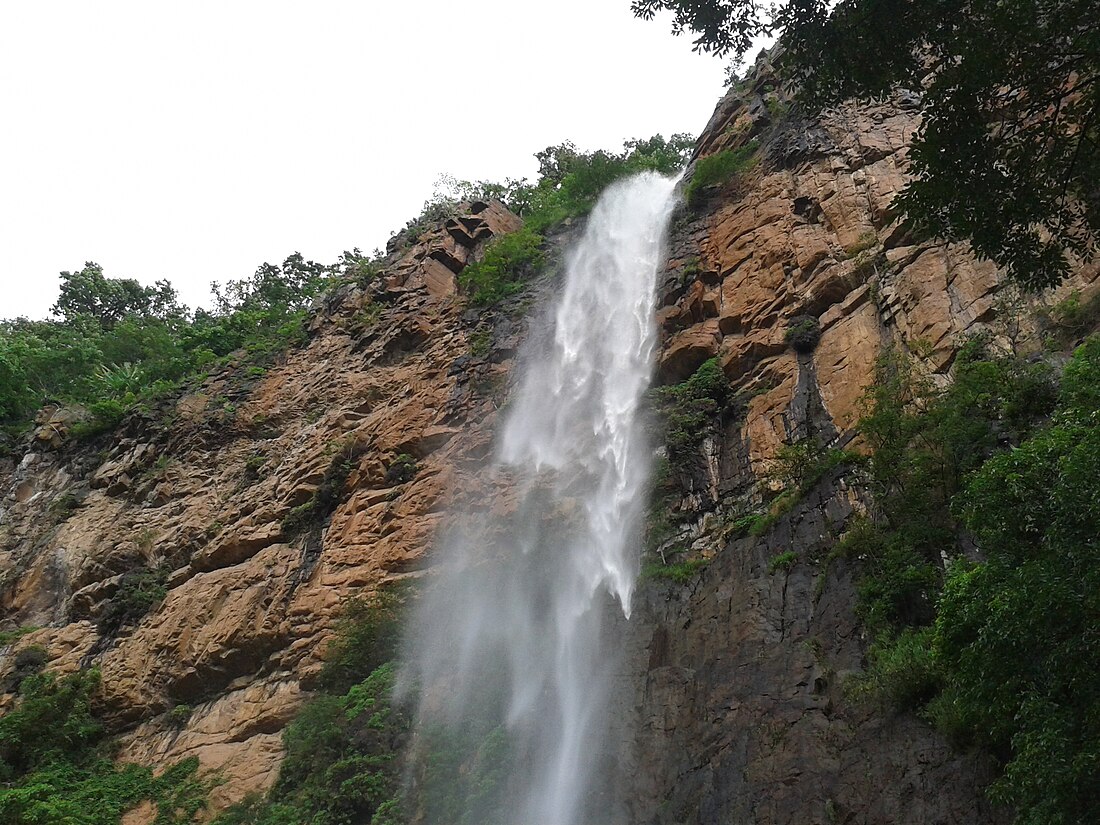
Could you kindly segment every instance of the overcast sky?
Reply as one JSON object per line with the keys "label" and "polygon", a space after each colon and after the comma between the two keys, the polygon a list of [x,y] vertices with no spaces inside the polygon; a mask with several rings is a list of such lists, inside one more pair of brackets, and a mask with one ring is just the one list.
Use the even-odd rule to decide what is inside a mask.
{"label": "overcast sky", "polygon": [[171,280],[189,306],[208,305],[210,281],[247,277],[262,261],[281,261],[294,250],[326,264],[354,246],[371,252],[419,211],[441,172],[475,180],[534,175],[533,151],[570,139],[583,149],[618,148],[624,138],[701,131],[723,91],[724,62],[693,53],[688,38],[671,36],[667,18],[648,23],[632,18],[628,0],[473,0],[338,1],[194,0],[185,1],[0,3],[0,317],[45,317],[58,292],[57,273],[97,261],[108,276]]}

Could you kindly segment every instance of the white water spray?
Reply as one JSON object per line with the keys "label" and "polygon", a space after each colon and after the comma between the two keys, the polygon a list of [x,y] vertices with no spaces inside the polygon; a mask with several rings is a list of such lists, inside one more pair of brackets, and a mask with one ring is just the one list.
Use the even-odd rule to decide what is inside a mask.
{"label": "white water spray", "polygon": [[501,493],[479,513],[456,515],[457,528],[445,539],[440,567],[413,617],[403,683],[419,685],[420,766],[417,781],[426,792],[429,823],[496,822],[512,825],[574,825],[600,816],[592,801],[606,726],[607,682],[615,646],[602,631],[601,612],[610,593],[628,617],[638,566],[636,543],[644,507],[649,458],[638,409],[651,377],[654,345],[654,292],[676,181],[645,173],[608,188],[591,214],[584,237],[570,255],[552,336],[527,354],[516,401],[507,415],[494,467]]}

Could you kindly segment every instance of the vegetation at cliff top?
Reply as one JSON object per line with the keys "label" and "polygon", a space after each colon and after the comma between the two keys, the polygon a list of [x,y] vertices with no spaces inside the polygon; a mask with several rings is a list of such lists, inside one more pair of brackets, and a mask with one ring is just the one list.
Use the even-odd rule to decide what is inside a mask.
{"label": "vegetation at cliff top", "polygon": [[[334,265],[318,264],[295,252],[280,264],[263,263],[250,278],[214,286],[214,309],[193,311],[179,304],[176,290],[165,280],[148,287],[132,279],[106,277],[101,267],[91,262],[79,271],[61,273],[61,294],[52,309],[54,320],[0,319],[0,428],[14,434],[26,428],[37,410],[47,401],[86,407],[91,419],[73,427],[77,435],[92,435],[116,426],[127,411],[175,391],[181,384],[241,358],[257,374],[276,355],[305,341],[305,321],[309,308],[331,285],[346,280],[369,281],[378,266],[357,249],[344,253]],[[401,235],[409,236],[453,211],[461,200],[498,197],[526,217],[523,230],[492,241],[481,260],[466,268],[459,281],[475,305],[490,305],[517,291],[524,276],[542,263],[543,232],[567,219],[585,214],[606,186],[624,176],[647,168],[668,174],[681,168],[694,143],[689,135],[673,135],[668,141],[659,136],[626,142],[622,151],[581,151],[568,142],[535,153],[540,165],[537,181],[475,182],[449,180],[447,193],[437,195]]]}
{"label": "vegetation at cliff top", "polygon": [[281,264],[263,264],[251,278],[215,287],[215,309],[191,311],[179,304],[175,290],[164,280],[148,288],[131,279],[107,278],[99,266],[91,262],[79,271],[61,273],[61,291],[53,310],[57,320],[35,321],[24,319],[0,321],[0,424],[11,430],[26,426],[37,409],[46,401],[85,405],[95,418],[85,431],[112,427],[130,407],[175,389],[179,382],[227,363],[232,353],[241,353],[254,364],[263,364],[279,352],[304,339],[304,320],[309,306],[338,275],[357,272],[364,258],[356,251],[345,253],[338,263],[330,266],[308,261],[295,252]]}
{"label": "vegetation at cliff top", "polygon": [[210,782],[197,777],[198,761],[192,758],[169,766],[156,777],[150,767],[114,763],[103,725],[92,710],[92,698],[100,679],[96,671],[82,671],[62,677],[43,672],[23,679],[18,689],[20,696],[15,707],[0,717],[0,820],[9,825],[39,825],[43,823],[70,823],[74,825],[118,825],[124,813],[146,800],[156,804],[156,825],[174,825],[194,822],[205,804]]}
{"label": "vegetation at cliff top", "polygon": [[[862,430],[874,449],[869,469],[878,507],[871,521],[857,524],[837,549],[860,561],[859,612],[874,638],[868,672],[852,684],[854,694],[877,697],[903,708],[915,708],[960,745],[980,745],[998,758],[1004,771],[990,789],[991,798],[1016,809],[1018,823],[1030,825],[1100,821],[1100,801],[1092,791],[1100,785],[1100,691],[1095,678],[1100,659],[1095,623],[1100,609],[1100,381],[1100,337],[1092,337],[1076,351],[1058,380],[1045,365],[990,351],[986,342],[976,340],[959,355],[953,384],[939,392],[897,356],[883,361]],[[960,536],[971,536],[981,554],[961,550]]]}
{"label": "vegetation at cliff top", "polygon": [[631,0],[635,15],[651,20],[660,10],[672,12],[674,33],[694,32],[696,50],[743,56],[758,35],[781,34],[780,70],[795,85],[802,103],[815,109],[850,97],[875,98],[897,86],[922,92],[925,114],[909,153],[914,177],[896,204],[915,226],[952,240],[969,240],[976,252],[1003,265],[1022,286],[1035,289],[1059,282],[1069,272],[1071,255],[1084,260],[1095,256],[1100,235],[1100,162],[1100,27],[1095,25],[1096,0],[967,0],[961,3],[921,0],[791,0],[770,6],[750,0]]}
{"label": "vegetation at cliff top", "polygon": [[[571,142],[549,147],[535,155],[539,162],[538,181],[534,184],[512,181],[502,184],[451,181],[449,198],[454,201],[498,197],[525,219],[520,231],[492,240],[481,260],[466,267],[458,278],[474,305],[492,305],[519,290],[526,275],[542,264],[543,233],[566,220],[586,214],[606,188],[618,179],[649,169],[666,175],[676,173],[686,162],[694,143],[692,136],[677,134],[666,140],[659,134],[645,140],[626,141],[622,152],[605,151],[581,152]],[[426,205],[425,212],[438,210],[438,200]]]}

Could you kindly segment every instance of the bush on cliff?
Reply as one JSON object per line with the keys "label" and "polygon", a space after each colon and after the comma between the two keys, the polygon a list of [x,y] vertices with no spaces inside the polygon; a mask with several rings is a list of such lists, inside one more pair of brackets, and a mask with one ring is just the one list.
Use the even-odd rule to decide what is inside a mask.
{"label": "bush on cliff", "polygon": [[735,149],[725,150],[700,158],[696,163],[694,173],[684,192],[685,199],[690,206],[698,206],[707,190],[730,183],[734,178],[751,168],[756,160],[757,144],[755,141]]}
{"label": "bush on cliff", "polygon": [[28,425],[36,410],[47,400],[87,407],[94,417],[81,431],[89,435],[114,427],[129,408],[173,389],[182,380],[199,375],[237,351],[253,363],[263,363],[279,352],[304,341],[304,320],[309,306],[337,274],[352,272],[364,260],[357,251],[345,253],[337,264],[324,265],[309,261],[296,252],[280,264],[263,263],[250,278],[215,286],[214,311],[191,311],[179,304],[175,290],[165,280],[146,288],[134,280],[105,277],[100,266],[89,262],[81,271],[61,273],[62,287],[53,311],[56,320],[38,321],[19,319],[0,321],[0,425],[16,430]]}
{"label": "bush on cliff", "polygon": [[320,679],[323,690],[305,704],[283,735],[286,754],[277,781],[266,797],[253,797],[227,810],[214,821],[219,825],[352,825],[399,825],[406,822],[399,759],[411,726],[407,713],[392,701],[401,593],[388,588],[369,600],[358,600],[347,605],[336,636],[326,653],[326,664]]}
{"label": "bush on cliff", "polygon": [[[871,463],[879,513],[844,544],[862,563],[859,612],[875,637],[868,672],[851,686],[857,694],[876,696],[900,707],[917,708],[958,743],[982,745],[1002,761],[1004,772],[989,790],[993,799],[1016,808],[1019,824],[1100,821],[1100,801],[1091,791],[1100,785],[1100,646],[1095,625],[1100,606],[1100,425],[1100,338],[1092,338],[1079,348],[1064,369],[1057,393],[1045,367],[994,353],[978,341],[960,353],[954,383],[939,393],[896,362],[883,368],[863,430],[875,450]],[[979,561],[969,560],[958,548],[959,535],[971,536],[980,550]],[[945,554],[952,559],[944,570],[939,561]]]}
{"label": "bush on cliff", "polygon": [[[666,140],[660,134],[647,139],[626,141],[621,152],[602,150],[582,153],[571,141],[549,147],[534,155],[539,162],[539,176],[536,183],[510,181],[506,184],[452,182],[453,198],[467,198],[476,193],[495,195],[524,218],[524,227],[518,231],[493,240],[488,247],[482,260],[468,266],[459,276],[459,281],[475,306],[493,305],[522,289],[523,278],[543,264],[543,234],[565,221],[588,213],[602,192],[615,181],[645,170],[674,175],[686,162],[695,140],[689,135],[677,134]],[[438,208],[430,201],[425,210]]]}
{"label": "bush on cliff", "polygon": [[156,825],[180,825],[193,822],[205,805],[210,782],[197,777],[197,759],[183,760],[155,776],[151,767],[114,763],[102,723],[92,711],[92,697],[100,679],[96,671],[83,671],[63,677],[46,672],[23,680],[18,704],[0,717],[0,820],[9,825],[39,825],[43,823],[71,823],[75,825],[118,825],[124,813],[147,800],[157,805]]}
{"label": "bush on cliff", "polygon": [[506,234],[491,241],[486,248],[482,259],[465,267],[458,277],[459,283],[467,293],[472,304],[482,306],[495,304],[521,289],[524,276],[541,266],[543,259],[541,248],[543,238],[526,225],[518,231]]}
{"label": "bush on cliff", "polygon": [[663,435],[670,461],[674,466],[694,453],[711,428],[716,417],[724,408],[730,396],[729,383],[722,371],[717,358],[710,358],[699,366],[692,375],[680,383],[656,388],[649,392],[663,430]]}

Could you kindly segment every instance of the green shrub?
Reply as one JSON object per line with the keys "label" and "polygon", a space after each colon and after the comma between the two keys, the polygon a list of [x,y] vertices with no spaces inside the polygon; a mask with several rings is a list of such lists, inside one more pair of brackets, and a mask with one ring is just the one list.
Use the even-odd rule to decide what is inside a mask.
{"label": "green shrub", "polygon": [[353,599],[345,605],[335,638],[325,653],[325,665],[321,675],[321,684],[331,692],[341,692],[364,679],[381,666],[395,657],[400,633],[401,608],[406,595],[402,589],[392,585],[380,590],[371,597]]}
{"label": "green shrub", "polygon": [[156,825],[173,825],[193,822],[204,807],[210,783],[197,777],[198,759],[189,759],[168,767],[159,777],[149,767],[117,764],[110,759],[102,723],[92,712],[92,696],[100,679],[97,671],[83,671],[63,677],[45,673],[25,679],[22,700],[0,718],[0,821],[12,825],[38,825],[42,823],[78,823],[82,825],[118,825],[123,814],[147,799],[157,806]]}
{"label": "green shrub", "polygon": [[338,447],[323,475],[320,485],[308,501],[291,509],[282,520],[281,528],[284,536],[292,537],[322,525],[333,512],[343,498],[345,486],[350,475],[366,448],[353,439],[349,439]]}
{"label": "green shrub", "polygon": [[711,358],[699,366],[692,376],[678,384],[657,388],[649,393],[661,423],[670,461],[675,465],[695,453],[706,434],[713,431],[717,414],[723,409],[730,398],[729,385],[716,358]]}
{"label": "green shrub", "polygon": [[402,453],[395,457],[387,469],[386,478],[387,482],[391,484],[399,484],[406,483],[414,478],[417,472],[418,468],[417,462],[413,456],[406,453]]}
{"label": "green shrub", "polygon": [[868,231],[861,234],[856,241],[845,248],[845,255],[847,259],[852,259],[872,248],[878,244],[878,238],[875,232]]}
{"label": "green shrub", "polygon": [[1094,331],[1100,322],[1100,292],[1094,293],[1088,300],[1082,300],[1081,292],[1075,291],[1048,310],[1046,316],[1052,326],[1058,340],[1068,343],[1076,340],[1081,336]]}
{"label": "green shrub", "polygon": [[700,203],[706,190],[712,187],[723,186],[755,165],[758,144],[754,141],[739,148],[726,150],[700,158],[696,162],[694,173],[684,192],[685,199],[689,205],[696,206]]}
{"label": "green shrub", "polygon": [[768,565],[768,570],[769,574],[773,574],[780,570],[786,572],[790,570],[798,560],[798,553],[793,550],[789,550],[777,555],[771,559]]}
{"label": "green shrub", "polygon": [[407,821],[402,789],[402,767],[398,761],[410,731],[410,721],[404,710],[392,704],[395,665],[390,661],[395,655],[399,631],[398,612],[403,596],[393,589],[382,591],[371,600],[355,600],[347,606],[327,655],[320,682],[325,692],[307,702],[284,733],[285,758],[275,785],[266,797],[254,796],[228,809],[214,821],[219,825],[345,825],[353,822],[374,825],[401,825]]}
{"label": "green shrub", "polygon": [[708,565],[709,559],[693,559],[677,563],[665,564],[656,562],[644,565],[641,574],[642,580],[653,579],[668,579],[678,584],[685,584],[694,578],[697,573]]}
{"label": "green shrub", "polygon": [[[1018,823],[1082,822],[1100,819],[1100,804],[1091,790],[1100,784],[1100,691],[1094,675],[1100,667],[1100,646],[1092,627],[1100,610],[1100,559],[1095,538],[1100,531],[1100,418],[1100,339],[1092,338],[1079,348],[1063,371],[1058,389],[1044,366],[989,352],[988,340],[974,339],[958,356],[953,384],[939,392],[895,363],[881,373],[864,422],[864,434],[875,450],[870,464],[877,510],[875,521],[857,523],[836,550],[858,558],[863,571],[858,583],[859,612],[873,639],[867,672],[852,683],[853,693],[903,708],[918,708],[958,745],[980,745],[998,756],[1005,770],[989,790],[994,801],[1016,808]],[[944,571],[938,561],[957,546],[957,536],[965,529],[983,551],[980,561],[954,560]]]}
{"label": "green shrub", "polygon": [[185,727],[193,714],[193,709],[190,705],[184,704],[179,704],[172,707],[166,714],[166,720],[169,726],[176,729],[181,729]]}
{"label": "green shrub", "polygon": [[153,609],[161,603],[167,594],[166,580],[170,571],[164,566],[128,572],[123,575],[116,592],[110,599],[100,618],[99,624],[102,632],[111,634],[124,626],[138,622]]}
{"label": "green shrub", "polygon": [[943,676],[933,648],[933,633],[930,626],[918,629],[907,628],[895,635],[884,635],[873,643],[868,653],[869,665],[866,671],[850,678],[845,685],[846,693],[852,698],[870,700],[900,711],[919,711],[937,695],[942,686]]}
{"label": "green shrub", "polygon": [[815,349],[821,335],[820,323],[816,318],[804,315],[792,318],[785,332],[785,339],[798,353],[809,353]]}
{"label": "green shrub", "polygon": [[485,306],[495,304],[522,289],[523,278],[543,264],[542,237],[526,226],[520,230],[497,237],[487,245],[482,259],[465,267],[459,275],[459,283],[469,296],[471,303],[477,306]]}

